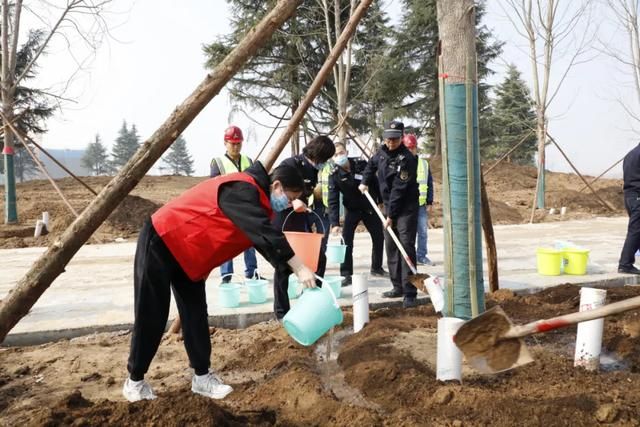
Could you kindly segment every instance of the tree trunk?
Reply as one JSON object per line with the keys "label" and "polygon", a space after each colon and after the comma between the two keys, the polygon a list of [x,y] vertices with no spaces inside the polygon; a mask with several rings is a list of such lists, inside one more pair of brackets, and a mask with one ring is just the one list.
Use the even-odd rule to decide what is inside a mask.
{"label": "tree trunk", "polygon": [[32,266],[9,294],[0,303],[0,343],[8,333],[22,317],[26,315],[41,295],[63,271],[68,262],[99,226],[136,185],[173,142],[244,64],[268,41],[271,36],[295,11],[301,0],[280,0],[271,12],[262,19],[233,50],[205,79],[195,90],[170,116],[142,146],[122,169],[81,214]]}
{"label": "tree trunk", "polygon": [[300,105],[293,115],[289,122],[286,130],[276,142],[274,148],[269,154],[264,163],[266,169],[270,170],[289,140],[291,136],[296,130],[306,113],[311,104],[321,89],[328,76],[332,71],[333,67],[349,41],[355,32],[356,28],[362,17],[372,2],[372,0],[362,0],[346,25],[317,75],[305,95],[302,99]]}
{"label": "tree trunk", "polygon": [[546,128],[545,117],[545,109],[538,107],[537,118],[536,132],[538,144],[538,161],[537,188],[536,205],[538,209],[545,209],[545,166],[546,162],[545,155]]}
{"label": "tree trunk", "polygon": [[466,319],[472,318],[484,311],[484,290],[482,270],[482,249],[480,219],[480,168],[478,134],[477,82],[475,40],[475,8],[473,0],[437,0],[437,14],[441,51],[439,59],[440,93],[440,112],[442,137],[443,187],[443,223],[445,230],[445,268],[447,272],[447,285],[445,315]]}

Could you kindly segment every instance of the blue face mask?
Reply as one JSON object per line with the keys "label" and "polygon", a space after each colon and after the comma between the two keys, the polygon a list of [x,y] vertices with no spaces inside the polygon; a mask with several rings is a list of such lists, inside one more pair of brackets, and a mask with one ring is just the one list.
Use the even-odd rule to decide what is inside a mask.
{"label": "blue face mask", "polygon": [[285,210],[289,204],[289,200],[287,196],[284,192],[277,194],[272,191],[270,195],[270,202],[272,209],[278,212]]}
{"label": "blue face mask", "polygon": [[345,155],[342,155],[335,157],[334,160],[333,160],[335,164],[339,166],[343,166],[347,164],[348,162],[348,157]]}

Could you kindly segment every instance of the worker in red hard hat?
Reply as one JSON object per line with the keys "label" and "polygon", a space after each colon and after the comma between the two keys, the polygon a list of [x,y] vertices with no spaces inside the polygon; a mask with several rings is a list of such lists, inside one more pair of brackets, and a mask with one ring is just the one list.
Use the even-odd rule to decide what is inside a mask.
{"label": "worker in red hard hat", "polygon": [[[253,160],[247,156],[241,154],[242,146],[244,141],[242,130],[237,126],[231,124],[224,132],[224,142],[226,150],[225,155],[211,159],[210,176],[212,178],[221,175],[244,171],[253,165]],[[245,269],[244,274],[246,278],[259,277],[257,273],[257,260],[254,247],[247,249],[244,253]],[[234,270],[232,258],[221,265],[220,268],[222,283],[230,283]]]}
{"label": "worker in red hard hat", "polygon": [[433,181],[427,158],[419,157],[417,145],[417,137],[413,134],[405,134],[403,138],[403,143],[418,160],[417,176],[417,180],[419,188],[419,198],[418,202],[419,206],[418,215],[416,260],[418,265],[426,265],[433,266],[434,264],[427,255],[428,251],[427,246],[427,233],[429,217],[432,216],[433,192]]}

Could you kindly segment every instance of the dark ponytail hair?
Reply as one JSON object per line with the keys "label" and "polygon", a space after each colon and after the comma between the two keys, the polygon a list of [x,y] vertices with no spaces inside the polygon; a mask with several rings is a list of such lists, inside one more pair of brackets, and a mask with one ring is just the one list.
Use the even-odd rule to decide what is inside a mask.
{"label": "dark ponytail hair", "polygon": [[304,179],[299,169],[295,167],[286,165],[280,165],[274,169],[270,175],[270,184],[279,180],[283,187],[287,191],[300,192],[304,191]]}
{"label": "dark ponytail hair", "polygon": [[327,135],[319,135],[311,140],[303,149],[303,154],[309,159],[315,163],[323,163],[332,158],[335,153],[335,147],[332,140]]}

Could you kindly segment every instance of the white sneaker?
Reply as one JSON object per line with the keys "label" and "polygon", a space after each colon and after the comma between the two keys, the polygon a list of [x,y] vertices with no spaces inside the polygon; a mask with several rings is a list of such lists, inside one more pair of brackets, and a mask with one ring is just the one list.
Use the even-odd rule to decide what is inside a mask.
{"label": "white sneaker", "polygon": [[233,388],[229,385],[223,384],[221,379],[217,375],[210,371],[209,373],[201,376],[194,375],[192,381],[192,392],[215,399],[222,399],[232,392]]}
{"label": "white sneaker", "polygon": [[137,381],[133,381],[128,377],[124,384],[123,389],[123,394],[126,399],[130,402],[134,402],[142,400],[152,400],[157,398],[152,389],[150,385],[144,380]]}

